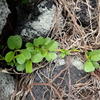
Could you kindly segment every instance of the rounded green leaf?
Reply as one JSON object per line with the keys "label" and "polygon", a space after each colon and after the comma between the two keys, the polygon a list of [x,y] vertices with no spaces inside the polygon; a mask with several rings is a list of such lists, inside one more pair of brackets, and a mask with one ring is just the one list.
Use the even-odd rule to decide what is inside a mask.
{"label": "rounded green leaf", "polygon": [[30,51],[26,50],[28,49],[23,49],[25,50],[22,50],[22,54],[23,54],[25,59],[28,60],[31,58],[31,54]]}
{"label": "rounded green leaf", "polygon": [[40,51],[43,57],[45,57],[48,53],[48,51],[46,49],[42,48],[40,48]]}
{"label": "rounded green leaf", "polygon": [[92,72],[96,69],[95,68],[93,64],[90,60],[87,60],[84,65],[84,71],[87,72]]}
{"label": "rounded green leaf", "polygon": [[23,71],[25,68],[25,64],[18,64],[16,67],[17,71]]}
{"label": "rounded green leaf", "polygon": [[26,49],[31,52],[33,52],[34,48],[32,43],[28,42],[27,44],[26,42]]}
{"label": "rounded green leaf", "polygon": [[20,55],[16,56],[17,63],[20,64],[24,64],[26,59],[25,60],[25,56],[22,54],[18,54]]}
{"label": "rounded green leaf", "polygon": [[28,61],[25,63],[25,67],[26,73],[32,73],[33,69],[32,68],[32,61],[28,60],[30,61]]}
{"label": "rounded green leaf", "polygon": [[92,62],[94,66],[96,69],[100,68],[100,66],[98,62]]}
{"label": "rounded green leaf", "polygon": [[20,36],[18,35],[14,35],[16,36],[10,36],[7,41],[8,48],[12,50],[21,48],[22,44],[22,40]]}
{"label": "rounded green leaf", "polygon": [[36,46],[43,45],[45,40],[43,37],[39,37],[35,39],[34,38],[33,44]]}
{"label": "rounded green leaf", "polygon": [[100,54],[94,54],[96,55],[91,55],[90,59],[93,61],[100,61]]}
{"label": "rounded green leaf", "polygon": [[33,63],[38,63],[42,61],[43,57],[44,56],[40,53],[37,53],[33,55],[31,59]]}
{"label": "rounded green leaf", "polygon": [[50,43],[47,43],[49,44],[45,47],[50,51],[56,51],[56,49],[57,49],[59,44],[58,43],[58,42],[52,40]]}
{"label": "rounded green leaf", "polygon": [[47,45],[52,41],[51,38],[47,37],[46,39],[45,37],[45,41],[44,45]]}
{"label": "rounded green leaf", "polygon": [[100,50],[98,49],[99,50],[95,50],[88,52],[87,51],[88,56],[96,55],[100,54]]}
{"label": "rounded green leaf", "polygon": [[33,44],[31,42],[27,42],[26,45],[27,49],[29,47],[33,47]]}
{"label": "rounded green leaf", "polygon": [[47,61],[49,61],[53,60],[57,58],[57,54],[55,53],[48,53],[46,57],[45,57]]}
{"label": "rounded green leaf", "polygon": [[11,62],[13,60],[14,56],[15,53],[12,51],[11,51],[7,53],[5,57],[5,61],[7,62]]}
{"label": "rounded green leaf", "polygon": [[29,48],[25,48],[31,53],[35,50],[34,49],[33,47],[27,47]]}

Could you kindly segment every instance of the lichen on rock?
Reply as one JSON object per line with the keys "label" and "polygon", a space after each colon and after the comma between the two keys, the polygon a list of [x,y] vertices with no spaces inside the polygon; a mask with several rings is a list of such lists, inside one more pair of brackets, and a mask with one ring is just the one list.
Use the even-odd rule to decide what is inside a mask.
{"label": "lichen on rock", "polygon": [[[37,36],[46,36],[50,30],[50,28],[54,25],[53,21],[56,9],[56,8],[52,1],[48,0],[49,1],[45,0],[43,1],[39,4],[37,6],[38,12],[39,10],[39,15],[38,16],[34,16],[34,13],[33,15],[34,19],[33,17],[34,20],[30,20],[26,23],[24,28],[22,29],[21,34],[24,38],[25,37],[30,40],[31,39]],[[32,13],[31,16],[32,18]]]}
{"label": "lichen on rock", "polygon": [[0,100],[10,100],[10,97],[14,91],[15,87],[15,82],[12,76],[8,74],[0,72]]}

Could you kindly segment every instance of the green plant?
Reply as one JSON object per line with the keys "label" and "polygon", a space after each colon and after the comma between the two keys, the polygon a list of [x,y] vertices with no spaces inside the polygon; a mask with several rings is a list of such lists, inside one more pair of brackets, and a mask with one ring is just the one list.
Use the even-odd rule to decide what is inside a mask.
{"label": "green plant", "polygon": [[87,72],[92,72],[96,70],[94,69],[100,68],[100,66],[98,62],[99,60],[100,62],[100,50],[95,50],[93,51],[87,52],[86,55],[87,60],[86,61],[84,64],[84,71]]}
{"label": "green plant", "polygon": [[[39,37],[33,40],[33,42],[28,42],[25,44],[25,48],[23,50],[22,45],[22,40],[21,36],[17,35],[13,36],[10,36],[7,41],[8,48],[11,50],[4,56],[6,57],[2,57],[0,54],[0,60],[4,60],[6,61],[8,65],[12,66],[16,66],[17,71],[24,71],[25,69],[26,73],[30,73],[35,69],[32,66],[33,63],[39,63],[44,59],[48,60],[46,61],[51,61],[57,58],[57,52],[61,53],[60,54],[60,57],[64,58],[67,55],[71,55],[72,52],[79,52],[79,50],[75,49],[68,50],[64,49],[58,49],[59,44],[55,40],[51,40],[51,39],[47,37],[48,38]],[[100,68],[100,66],[98,62],[99,60],[100,62],[100,50],[95,50],[93,51],[87,52],[86,55],[87,60],[86,61],[84,64],[84,71],[87,72],[91,72],[96,70],[94,69]]]}
{"label": "green plant", "polygon": [[23,50],[22,45],[22,40],[21,36],[17,35],[13,36],[10,36],[7,41],[8,48],[11,50],[5,55],[5,57],[0,56],[0,60],[4,60],[8,63],[7,64],[13,67],[14,66],[16,66],[17,71],[24,71],[25,69],[26,73],[31,73],[35,68],[32,67],[32,64],[35,63],[39,63],[44,59],[48,60],[46,61],[51,61],[57,58],[57,52],[61,53],[60,54],[60,57],[64,58],[66,55],[70,55],[72,53],[70,52],[76,51],[80,51],[75,49],[68,50],[62,49],[58,49],[59,44],[55,40],[51,40],[51,39],[47,37],[48,38],[39,37],[33,40],[33,42],[28,42],[25,44],[25,48]]}
{"label": "green plant", "polygon": [[8,47],[11,51],[8,52],[5,56],[5,61],[6,61],[8,65],[15,66],[17,67],[15,68],[19,71],[21,71],[25,70],[27,74],[28,73],[31,73],[32,71],[32,63],[37,63],[41,62],[44,58],[48,61],[50,61],[56,59],[57,56],[56,51],[57,47],[58,49],[58,42],[55,41],[50,39],[51,38],[46,38],[40,37],[33,40],[33,43],[29,42],[25,44],[26,49],[25,47],[25,49],[21,49],[22,45],[22,38],[18,35],[14,35],[16,36],[10,36],[8,39],[7,43]]}

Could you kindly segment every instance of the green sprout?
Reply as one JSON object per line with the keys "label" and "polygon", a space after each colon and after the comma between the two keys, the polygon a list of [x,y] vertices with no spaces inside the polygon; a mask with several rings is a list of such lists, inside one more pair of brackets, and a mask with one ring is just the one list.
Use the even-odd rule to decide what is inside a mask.
{"label": "green sprout", "polygon": [[[22,40],[21,36],[17,35],[13,36],[10,36],[7,41],[8,48],[11,50],[4,56],[6,57],[2,57],[0,54],[0,60],[4,60],[6,61],[8,65],[13,66],[11,67],[15,66],[17,71],[25,71],[27,73],[31,73],[35,70],[34,69],[32,65],[34,63],[39,63],[43,61],[45,58],[47,61],[51,61],[57,58],[59,53],[61,58],[65,58],[63,57],[70,55],[74,52],[80,52],[80,50],[74,49],[67,50],[65,49],[58,49],[59,45],[59,43],[57,41],[53,40],[50,38],[39,37],[34,39],[33,42],[28,42],[25,44],[25,48],[23,50],[22,45]],[[100,61],[100,50],[95,50],[93,51],[87,52],[86,55],[87,60],[86,61],[84,64],[84,71],[87,72],[91,72],[96,70],[94,69],[100,68],[98,61]]]}
{"label": "green sprout", "polygon": [[100,50],[92,50],[94,51],[87,52],[86,55],[87,60],[86,61],[84,64],[84,71],[87,72],[91,72],[96,71],[94,70],[100,68],[100,66],[98,62],[99,60],[100,62]]}
{"label": "green sprout", "polygon": [[8,39],[7,43],[8,47],[10,50],[5,56],[5,61],[6,61],[8,65],[15,66],[16,66],[17,71],[24,71],[25,69],[26,73],[32,73],[33,69],[32,67],[32,63],[39,63],[44,59],[48,60],[46,61],[51,61],[57,58],[57,56],[56,52],[55,52],[58,47],[59,43],[53,40],[52,40],[49,38],[37,37],[39,38],[34,39],[32,43],[30,42],[29,42],[25,44],[25,48],[24,49],[20,49],[22,48],[22,40],[21,36],[17,35],[13,36],[10,36]]}

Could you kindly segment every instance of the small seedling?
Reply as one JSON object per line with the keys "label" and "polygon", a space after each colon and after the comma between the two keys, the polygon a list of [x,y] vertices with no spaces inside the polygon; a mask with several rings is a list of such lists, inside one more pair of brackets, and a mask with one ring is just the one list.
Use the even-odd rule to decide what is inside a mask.
{"label": "small seedling", "polygon": [[[51,61],[57,58],[57,52],[59,52],[60,56],[60,57],[64,58],[67,55],[71,55],[72,52],[79,52],[79,50],[75,49],[68,50],[62,49],[58,49],[59,44],[55,40],[51,40],[51,39],[47,37],[48,38],[39,37],[35,39],[34,39],[32,43],[30,42],[29,42],[25,44],[25,48],[23,50],[22,47],[22,40],[21,36],[17,35],[13,36],[10,36],[7,41],[8,48],[11,50],[4,56],[6,57],[2,57],[0,54],[0,60],[4,60],[6,61],[8,65],[12,66],[16,66],[17,71],[24,71],[25,69],[26,73],[32,73],[34,69],[32,66],[33,63],[39,63],[44,59],[48,60],[46,61]],[[99,60],[100,62],[100,50],[95,50],[93,51],[87,52],[86,55],[87,60],[86,61],[84,64],[84,71],[87,72],[92,72],[96,70],[94,69],[100,68],[100,66],[98,62]]]}
{"label": "small seedling", "polygon": [[33,40],[33,43],[29,42],[25,44],[26,48],[25,49],[21,49],[22,45],[22,38],[18,35],[14,35],[16,36],[10,36],[8,39],[7,43],[8,47],[11,51],[8,52],[5,56],[5,61],[6,61],[8,65],[15,66],[17,67],[15,68],[19,71],[21,71],[25,70],[27,74],[28,73],[31,73],[32,71],[32,63],[40,63],[43,59],[47,59],[45,60],[50,61],[56,59],[57,57],[56,51],[58,47],[58,42],[55,41],[50,39],[51,38],[46,38],[40,37]]}
{"label": "small seedling", "polygon": [[22,40],[21,36],[17,35],[13,36],[10,36],[7,41],[8,48],[11,50],[4,56],[6,57],[0,57],[1,59],[6,61],[8,65],[13,66],[11,67],[16,66],[17,71],[24,71],[25,69],[26,73],[32,73],[34,69],[33,70],[32,64],[35,63],[39,63],[44,59],[48,60],[46,61],[51,61],[57,58],[57,52],[61,53],[60,54],[60,57],[64,58],[66,55],[70,55],[72,51],[73,52],[78,50],[74,49],[70,50],[61,49],[58,49],[59,44],[55,40],[51,40],[51,39],[47,37],[48,38],[39,37],[33,40],[33,42],[28,42],[25,44],[25,48],[23,50],[22,47]]}
{"label": "small seedling", "polygon": [[84,64],[84,71],[87,72],[91,72],[96,71],[94,70],[100,68],[100,66],[98,62],[99,60],[100,62],[100,50],[95,50],[93,51],[87,52],[86,55],[87,60],[86,61]]}

